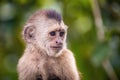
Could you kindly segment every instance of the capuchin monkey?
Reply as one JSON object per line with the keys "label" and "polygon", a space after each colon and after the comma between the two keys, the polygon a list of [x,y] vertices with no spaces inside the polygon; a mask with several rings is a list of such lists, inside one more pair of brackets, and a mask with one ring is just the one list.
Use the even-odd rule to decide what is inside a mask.
{"label": "capuchin monkey", "polygon": [[41,10],[36,12],[29,18],[24,27],[23,32],[23,39],[24,39],[26,43],[26,47],[24,53],[21,58],[20,58],[17,66],[17,70],[19,78],[19,80],[80,80],[79,73],[77,69],[75,60],[72,52],[68,49],[67,50],[66,43],[67,27],[64,23],[60,14],[53,10],[49,10],[45,9],[47,10]]}

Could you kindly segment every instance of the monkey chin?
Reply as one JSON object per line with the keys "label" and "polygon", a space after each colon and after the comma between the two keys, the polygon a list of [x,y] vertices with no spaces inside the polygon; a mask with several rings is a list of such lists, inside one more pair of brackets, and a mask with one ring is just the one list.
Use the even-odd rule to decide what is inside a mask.
{"label": "monkey chin", "polygon": [[58,49],[54,48],[50,48],[47,52],[48,55],[52,57],[56,57],[60,55],[62,53],[63,49],[64,48],[56,48]]}

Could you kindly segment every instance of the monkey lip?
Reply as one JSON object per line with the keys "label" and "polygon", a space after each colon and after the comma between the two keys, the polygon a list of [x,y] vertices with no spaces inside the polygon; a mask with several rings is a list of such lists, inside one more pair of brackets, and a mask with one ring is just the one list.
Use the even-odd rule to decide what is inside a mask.
{"label": "monkey lip", "polygon": [[51,48],[56,49],[62,49],[62,46],[51,46]]}

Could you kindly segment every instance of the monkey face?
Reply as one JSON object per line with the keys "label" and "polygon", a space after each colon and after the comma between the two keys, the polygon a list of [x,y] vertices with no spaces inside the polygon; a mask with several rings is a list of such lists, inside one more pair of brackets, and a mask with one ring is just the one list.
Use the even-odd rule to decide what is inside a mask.
{"label": "monkey face", "polygon": [[59,31],[61,30],[57,31],[51,31],[49,34],[49,36],[51,41],[50,48],[53,50],[57,51],[57,52],[61,50],[63,48],[63,44],[64,42],[63,41],[65,32],[63,31]]}
{"label": "monkey face", "polygon": [[66,47],[66,38],[67,30],[67,26],[64,25],[64,23],[60,23],[60,24],[55,21],[52,20],[48,21],[48,23],[43,22],[46,24],[42,25],[44,24],[40,25],[42,24],[36,25],[37,26],[36,29],[36,36],[35,34],[36,38],[35,36],[36,45],[40,48],[44,49],[47,53],[48,55],[53,56],[57,55],[58,54],[62,51],[62,49]]}
{"label": "monkey face", "polygon": [[65,45],[64,46],[65,40],[65,30],[63,29],[56,29],[58,30],[54,29],[56,30],[52,30],[48,32],[49,43],[47,45],[49,52],[52,52],[49,54],[54,55],[58,53],[62,50]]}
{"label": "monkey face", "polygon": [[31,20],[36,20],[33,25],[29,25],[27,30],[27,32],[25,29],[24,33],[25,34],[23,35],[28,34],[27,39],[26,38],[27,42],[31,43],[29,44],[34,44],[34,46],[38,46],[36,47],[43,50],[50,56],[54,56],[56,55],[57,57],[57,54],[60,54],[63,48],[66,48],[66,44],[65,40],[66,42],[67,27],[63,22],[64,21],[61,21],[59,22],[53,19],[47,19],[49,18],[45,19],[47,18],[41,18],[41,19],[37,21],[37,19],[33,19]]}

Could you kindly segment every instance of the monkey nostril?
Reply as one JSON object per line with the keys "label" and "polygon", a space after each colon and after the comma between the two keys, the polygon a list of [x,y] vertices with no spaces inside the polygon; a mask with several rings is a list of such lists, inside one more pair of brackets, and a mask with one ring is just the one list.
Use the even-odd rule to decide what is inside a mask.
{"label": "monkey nostril", "polygon": [[55,42],[58,43],[58,41]]}
{"label": "monkey nostril", "polygon": [[56,44],[61,45],[64,43],[57,41],[56,40]]}

